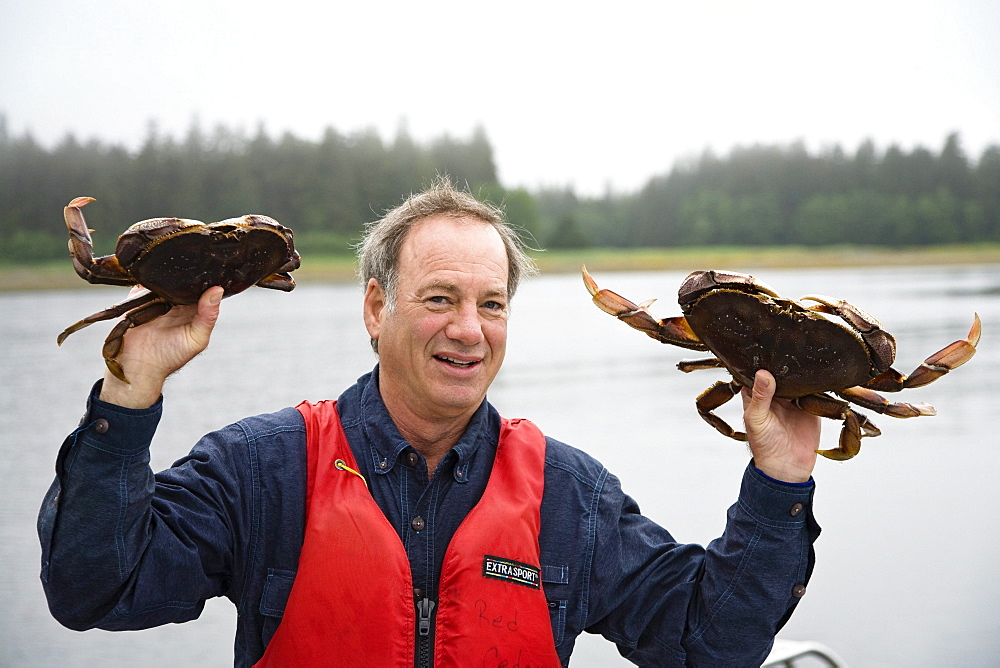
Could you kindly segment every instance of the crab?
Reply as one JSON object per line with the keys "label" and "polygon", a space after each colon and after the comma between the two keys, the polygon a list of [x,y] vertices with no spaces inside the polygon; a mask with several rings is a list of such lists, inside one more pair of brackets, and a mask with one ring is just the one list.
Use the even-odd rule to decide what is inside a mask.
{"label": "crab", "polygon": [[117,358],[122,350],[124,333],[130,328],[147,323],[167,313],[173,306],[195,304],[205,290],[214,286],[223,286],[225,297],[237,294],[254,285],[289,292],[296,285],[289,272],[299,268],[301,258],[294,248],[292,230],[264,215],[247,215],[209,224],[178,218],[153,218],[133,224],[118,238],[115,254],[94,258],[92,240],[81,209],[95,199],[90,197],[76,197],[64,208],[64,216],[69,234],[69,251],[76,273],[91,284],[142,286],[142,290],[119,303],[89,316],[68,327],[56,338],[59,345],[71,334],[94,323],[124,316],[105,340],[102,351],[108,370],[123,382],[129,382]]}
{"label": "crab", "polygon": [[724,367],[733,380],[716,382],[696,398],[696,409],[703,419],[725,436],[745,442],[746,433],[736,430],[714,412],[746,387],[752,387],[755,371],[766,368],[777,380],[775,396],[786,399],[811,414],[844,421],[837,447],[816,452],[833,460],[848,460],[859,453],[862,437],[874,437],[882,433],[865,415],[854,410],[852,404],[894,417],[904,418],[935,415],[935,408],[925,403],[891,403],[877,392],[895,392],[929,384],[973,358],[981,333],[981,321],[976,313],[969,334],[928,357],[907,376],[890,367],[895,357],[895,340],[874,317],[848,302],[811,294],[796,301],[780,297],[776,292],[750,275],[726,271],[694,271],[683,280],[677,297],[684,316],[656,319],[647,310],[653,299],[638,305],[610,290],[600,289],[584,266],[583,279],[597,307],[661,342],[692,350],[710,351],[715,357],[680,362],[677,366],[683,372]]}

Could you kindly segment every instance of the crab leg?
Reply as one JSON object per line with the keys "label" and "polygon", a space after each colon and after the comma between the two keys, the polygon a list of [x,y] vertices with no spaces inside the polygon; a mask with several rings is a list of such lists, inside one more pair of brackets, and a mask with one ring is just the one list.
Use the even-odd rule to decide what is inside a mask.
{"label": "crab leg", "polygon": [[82,278],[91,283],[119,285],[134,285],[135,281],[120,265],[115,255],[93,258],[93,243],[81,209],[95,199],[90,197],[76,197],[64,209],[64,218],[69,235],[68,247],[75,271]]}
{"label": "crab leg", "polygon": [[694,371],[701,370],[719,368],[725,368],[724,363],[716,357],[696,360],[683,360],[677,363],[677,368],[681,371],[687,373]]}
{"label": "crab leg", "polygon": [[[873,437],[881,434],[880,430],[865,416],[852,410],[847,402],[838,400],[823,394],[812,394],[793,400],[794,405],[816,416],[844,420],[837,448],[826,450],[817,450],[817,453],[827,458],[840,461],[852,458],[860,452],[860,441],[862,437]],[[699,413],[703,419],[724,435],[736,440],[747,441],[746,433],[734,430],[728,423],[712,411],[729,401],[741,390],[742,386],[736,381],[727,382],[719,381],[706,390],[697,398],[696,405]]]}
{"label": "crab leg", "polygon": [[69,335],[94,323],[106,320],[113,319],[156,300],[157,296],[147,289],[135,296],[125,300],[104,310],[91,315],[70,326],[57,337],[57,344],[60,345]]}
{"label": "crab leg", "polygon": [[161,298],[153,295],[153,299],[126,314],[111,331],[105,341],[102,349],[102,353],[108,368],[112,374],[125,383],[129,383],[117,358],[123,348],[124,342],[124,336],[128,329],[147,323],[171,311],[172,305]]}
{"label": "crab leg", "polygon": [[825,450],[817,450],[816,453],[833,460],[842,461],[852,458],[857,455],[860,450],[860,441],[862,437],[873,437],[881,434],[880,430],[865,416],[852,410],[847,402],[837,400],[824,394],[811,394],[793,400],[794,405],[814,415],[821,417],[843,420],[843,426],[840,434],[837,448]]}
{"label": "crab leg", "polygon": [[974,314],[974,320],[966,339],[956,341],[928,357],[910,374],[906,376],[891,368],[866,383],[864,387],[879,391],[891,392],[927,385],[970,360],[975,354],[981,335],[981,321],[978,314]]}
{"label": "crab leg", "polygon": [[852,458],[860,452],[861,427],[859,425],[859,414],[853,411],[849,411],[845,418],[838,442],[838,447],[826,450],[817,450],[816,453],[835,461],[845,461]]}
{"label": "crab leg", "polygon": [[733,398],[743,388],[736,380],[728,382],[724,381],[718,381],[699,395],[696,400],[696,407],[701,417],[723,435],[741,441],[747,441],[746,433],[734,429],[724,420],[713,412],[717,408],[723,405]]}
{"label": "crab leg", "polygon": [[899,418],[904,418],[937,415],[934,407],[923,402],[915,404],[901,402],[897,403],[890,402],[873,390],[860,386],[839,390],[837,394],[850,402],[880,413]]}
{"label": "crab leg", "polygon": [[582,270],[585,285],[592,296],[595,304],[604,311],[616,317],[632,327],[663,343],[667,343],[694,350],[708,350],[707,346],[703,344],[687,323],[686,319],[682,316],[657,320],[646,310],[653,300],[638,305],[608,289],[600,289],[584,266]]}

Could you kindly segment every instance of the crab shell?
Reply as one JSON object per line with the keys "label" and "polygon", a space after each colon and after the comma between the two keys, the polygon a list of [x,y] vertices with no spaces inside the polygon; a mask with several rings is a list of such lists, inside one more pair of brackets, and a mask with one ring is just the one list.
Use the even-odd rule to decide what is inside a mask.
{"label": "crab shell", "polygon": [[297,253],[294,248],[292,231],[265,215],[246,215],[241,217],[207,224],[194,220],[171,218],[150,219],[133,224],[119,237],[113,258],[134,284],[139,284],[176,305],[196,303],[203,292],[214,285],[223,287],[225,296],[235,295],[258,283],[288,263]]}
{"label": "crab shell", "polygon": [[[850,326],[845,326],[776,293],[765,284],[748,275],[710,270],[693,272],[685,280],[678,291],[678,300],[688,324],[707,349],[714,353],[741,385],[752,386],[754,373],[759,369],[768,369],[777,381],[776,396],[791,399],[826,391],[837,391],[866,383],[891,367],[895,357],[895,340],[876,319],[855,306],[840,301],[839,313]],[[832,304],[832,300],[823,299],[823,303]]]}

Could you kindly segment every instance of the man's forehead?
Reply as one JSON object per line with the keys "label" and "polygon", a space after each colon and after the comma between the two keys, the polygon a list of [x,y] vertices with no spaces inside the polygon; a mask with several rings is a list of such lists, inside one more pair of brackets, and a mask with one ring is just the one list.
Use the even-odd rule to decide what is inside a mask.
{"label": "man's forehead", "polygon": [[494,265],[497,271],[503,274],[500,279],[505,282],[508,269],[508,261],[506,247],[500,234],[491,224],[473,217],[432,216],[417,223],[411,228],[403,242],[398,259],[400,273],[431,273],[435,271],[461,271],[483,266]]}
{"label": "man's forehead", "polygon": [[492,224],[478,217],[469,215],[460,215],[436,214],[413,221],[405,235],[404,244],[413,240],[414,238],[443,233],[446,229],[452,232],[462,230],[470,230],[474,231],[483,230],[487,231],[491,230],[499,239],[500,235]]}

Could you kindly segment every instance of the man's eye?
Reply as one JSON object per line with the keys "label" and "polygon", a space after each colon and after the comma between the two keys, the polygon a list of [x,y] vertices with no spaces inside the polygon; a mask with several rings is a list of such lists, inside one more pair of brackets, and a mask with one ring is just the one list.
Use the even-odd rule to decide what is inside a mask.
{"label": "man's eye", "polygon": [[439,304],[445,304],[449,301],[447,297],[443,296],[433,296],[428,299],[428,301]]}
{"label": "man's eye", "polygon": [[496,301],[491,301],[484,302],[484,307],[490,310],[501,310],[504,308],[503,304]]}

